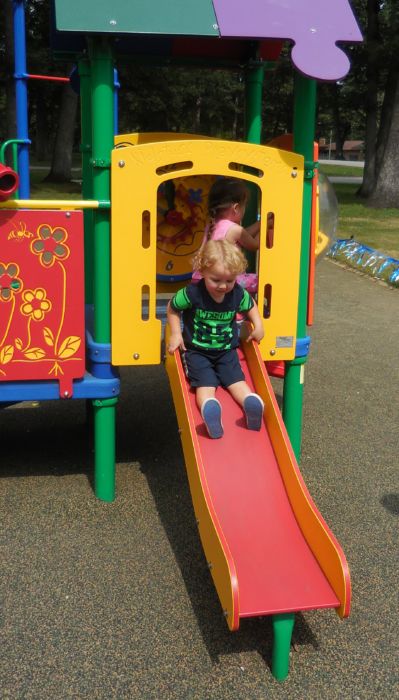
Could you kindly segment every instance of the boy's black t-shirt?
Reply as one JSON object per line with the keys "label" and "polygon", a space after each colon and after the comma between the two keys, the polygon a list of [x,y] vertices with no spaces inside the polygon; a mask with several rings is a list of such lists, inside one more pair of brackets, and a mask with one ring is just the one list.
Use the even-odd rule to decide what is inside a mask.
{"label": "boy's black t-shirt", "polygon": [[221,303],[217,303],[210,295],[206,289],[204,280],[202,279],[196,284],[192,284],[178,291],[171,300],[171,308],[178,312],[183,312],[183,336],[186,347],[192,349],[203,350],[207,352],[220,352],[238,347],[239,341],[237,324],[235,319],[238,312],[245,313],[253,307],[254,301],[247,291],[236,283],[231,291],[227,293]]}

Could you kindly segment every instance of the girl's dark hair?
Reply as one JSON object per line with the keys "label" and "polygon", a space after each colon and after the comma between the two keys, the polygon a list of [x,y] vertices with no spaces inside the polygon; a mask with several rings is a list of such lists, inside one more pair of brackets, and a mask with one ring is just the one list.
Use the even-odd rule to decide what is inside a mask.
{"label": "girl's dark hair", "polygon": [[248,190],[244,182],[236,178],[222,177],[217,179],[209,190],[208,199],[208,214],[210,219],[210,223],[208,233],[208,238],[210,238],[219,214],[224,210],[234,204],[246,204],[249,196]]}

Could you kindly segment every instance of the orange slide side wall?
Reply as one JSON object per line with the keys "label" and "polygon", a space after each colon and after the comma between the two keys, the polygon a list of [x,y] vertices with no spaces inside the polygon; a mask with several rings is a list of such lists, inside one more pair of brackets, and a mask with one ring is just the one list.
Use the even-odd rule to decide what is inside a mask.
{"label": "orange slide side wall", "polygon": [[325,522],[315,505],[306,486],[296,461],[268,375],[258,349],[255,343],[247,344],[243,342],[243,349],[257,391],[265,403],[265,419],[267,428],[278,462],[280,470],[291,506],[304,536],[326,577],[340,602],[340,607],[336,610],[340,617],[347,617],[350,611],[351,589],[349,569],[343,551],[335,537]]}

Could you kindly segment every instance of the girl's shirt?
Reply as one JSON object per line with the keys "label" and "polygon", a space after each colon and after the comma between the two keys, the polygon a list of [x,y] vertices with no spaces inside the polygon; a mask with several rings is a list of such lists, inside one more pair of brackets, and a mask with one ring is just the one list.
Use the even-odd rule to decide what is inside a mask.
{"label": "girl's shirt", "polygon": [[[235,223],[228,219],[219,219],[215,224],[210,238],[215,241],[217,240],[221,240],[225,239],[228,231]],[[204,234],[207,236],[207,233]]]}
{"label": "girl's shirt", "polygon": [[[215,224],[211,235],[210,240],[220,240],[225,239],[228,231],[235,223],[228,219],[220,219]],[[237,283],[253,294],[257,293],[258,285],[258,279],[256,273],[243,273],[237,277]],[[201,273],[195,269],[192,276],[192,281],[195,283],[202,279]],[[204,236],[203,245],[208,239],[208,227],[206,227]],[[238,241],[235,245],[241,245]]]}
{"label": "girl's shirt", "polygon": [[[208,239],[209,225],[206,226],[203,240],[202,245],[209,240],[217,241],[218,240],[225,240],[229,228],[231,228],[235,223],[228,219],[221,219],[215,222],[210,238]],[[199,271],[195,270],[193,273],[192,278],[193,281],[198,281],[203,277]]]}
{"label": "girl's shirt", "polygon": [[171,307],[177,312],[183,312],[183,339],[187,348],[201,350],[207,352],[215,353],[237,348],[239,344],[239,335],[236,320],[236,314],[248,312],[254,306],[254,301],[247,291],[236,283],[231,291],[227,293],[221,303],[216,302],[208,293],[203,278],[196,284],[192,284],[178,291],[171,300]]}

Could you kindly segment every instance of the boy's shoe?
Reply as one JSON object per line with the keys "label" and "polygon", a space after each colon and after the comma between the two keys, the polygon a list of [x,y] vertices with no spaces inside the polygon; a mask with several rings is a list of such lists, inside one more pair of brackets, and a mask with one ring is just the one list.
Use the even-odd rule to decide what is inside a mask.
{"label": "boy's shoe", "polygon": [[244,399],[243,408],[246,419],[247,427],[250,430],[260,431],[262,424],[263,420],[263,416],[264,404],[261,398],[255,393],[251,393]]}
{"label": "boy's shoe", "polygon": [[202,405],[201,414],[209,435],[213,439],[217,439],[223,437],[223,428],[221,418],[221,404],[216,398],[207,398]]}

